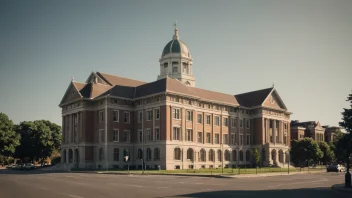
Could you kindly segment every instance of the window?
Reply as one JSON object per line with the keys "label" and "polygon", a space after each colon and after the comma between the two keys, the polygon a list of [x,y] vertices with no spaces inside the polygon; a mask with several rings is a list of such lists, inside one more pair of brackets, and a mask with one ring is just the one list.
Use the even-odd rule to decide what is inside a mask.
{"label": "window", "polygon": [[231,134],[231,144],[235,145],[236,143],[236,135],[235,134]]}
{"label": "window", "polygon": [[217,151],[217,155],[218,159],[217,157],[218,161],[220,161],[221,163],[222,159],[222,154],[221,150],[219,150]]}
{"label": "window", "polygon": [[99,122],[103,122],[104,120],[104,110],[100,111],[99,112]]}
{"label": "window", "polygon": [[177,160],[181,160],[181,149],[179,148],[175,148],[174,151],[174,159]]}
{"label": "window", "polygon": [[211,134],[210,133],[206,133],[206,143],[211,143]]}
{"label": "window", "polygon": [[244,135],[240,134],[240,145],[243,145],[243,136]]}
{"label": "window", "polygon": [[223,118],[223,126],[226,126],[227,128],[228,124],[228,118]]}
{"label": "window", "polygon": [[243,161],[243,151],[239,151],[239,155],[240,161]]}
{"label": "window", "polygon": [[124,112],[124,122],[126,123],[130,123],[130,113],[128,112]]}
{"label": "window", "polygon": [[215,125],[218,126],[220,125],[220,117],[218,116],[216,116],[214,117],[215,121]]}
{"label": "window", "polygon": [[124,131],[125,135],[125,142],[130,142],[130,131],[128,130],[126,130]]}
{"label": "window", "polygon": [[223,144],[228,144],[228,134],[224,134],[223,137]]}
{"label": "window", "polygon": [[200,150],[199,158],[200,160],[198,161],[205,162],[206,160],[206,151],[203,149]]}
{"label": "window", "polygon": [[240,119],[240,128],[243,128],[243,119]]}
{"label": "window", "polygon": [[113,120],[114,122],[118,122],[119,120],[119,111],[118,110],[114,110],[113,113]]}
{"label": "window", "polygon": [[178,71],[177,65],[176,67],[174,66],[172,71],[173,73],[177,73]]}
{"label": "window", "polygon": [[188,149],[187,150],[187,159],[189,160],[193,160],[193,150],[194,149],[190,148]]}
{"label": "window", "polygon": [[104,133],[103,135],[104,130],[102,129],[100,130],[99,131],[99,142],[102,142],[103,141],[103,137]]}
{"label": "window", "polygon": [[180,119],[180,109],[173,109],[173,118],[176,119]]}
{"label": "window", "polygon": [[215,151],[212,149],[210,149],[209,154],[209,161],[210,161],[214,162],[215,160]]}
{"label": "window", "polygon": [[187,121],[192,121],[192,112],[190,111],[186,111],[186,115]]}
{"label": "window", "polygon": [[229,150],[225,150],[225,161],[230,161],[230,151]]}
{"label": "window", "polygon": [[152,153],[150,148],[147,148],[147,154],[146,152],[147,156],[146,154],[146,160],[149,161],[152,159]]}
{"label": "window", "polygon": [[139,139],[138,137],[140,143],[141,142],[143,141],[143,134],[142,130],[139,130],[138,133]]}
{"label": "window", "polygon": [[206,124],[210,125],[210,115],[206,115]]}
{"label": "window", "polygon": [[201,124],[202,122],[202,114],[198,114],[197,117],[197,123]]}
{"label": "window", "polygon": [[137,159],[143,159],[143,153],[142,149],[138,149],[138,154]]}
{"label": "window", "polygon": [[158,120],[160,119],[160,109],[155,109],[155,119]]}
{"label": "window", "polygon": [[219,133],[216,133],[215,136],[215,144],[219,144]]}
{"label": "window", "polygon": [[104,159],[103,154],[104,154],[103,149],[104,148],[100,148],[99,151],[99,160],[102,161]]}
{"label": "window", "polygon": [[246,137],[246,145],[250,145],[250,135],[247,134]]}
{"label": "window", "polygon": [[113,141],[115,142],[119,142],[119,131],[116,129],[114,129],[113,132]]}
{"label": "window", "polygon": [[192,130],[191,129],[187,129],[187,141],[191,141],[193,140],[192,136],[193,138]]}
{"label": "window", "polygon": [[151,130],[149,129],[145,129],[146,133],[147,138],[146,136],[147,141],[152,141],[152,137]]}
{"label": "window", "polygon": [[176,140],[181,140],[181,136],[180,138],[181,134],[180,129],[179,127],[174,127],[173,130],[173,139]]}
{"label": "window", "polygon": [[232,151],[233,161],[237,161],[237,152],[238,151],[234,150]]}
{"label": "window", "polygon": [[147,121],[151,121],[152,119],[152,110],[147,110]]}
{"label": "window", "polygon": [[142,116],[142,111],[139,111],[138,114],[138,123],[141,123],[142,122],[143,114]]}
{"label": "window", "polygon": [[237,121],[236,118],[232,118],[231,121],[231,125],[234,129],[237,125]]}
{"label": "window", "polygon": [[202,132],[198,132],[197,137],[197,141],[198,143],[202,143],[203,142],[202,139]]}
{"label": "window", "polygon": [[158,128],[153,129],[155,130],[155,140],[158,141],[160,140],[160,129]]}
{"label": "window", "polygon": [[119,149],[117,148],[115,148],[113,154],[114,161],[119,161]]}
{"label": "window", "polygon": [[246,128],[249,129],[250,129],[250,120],[247,119],[246,122]]}
{"label": "window", "polygon": [[155,161],[160,160],[160,152],[159,148],[155,148],[154,151],[154,159]]}

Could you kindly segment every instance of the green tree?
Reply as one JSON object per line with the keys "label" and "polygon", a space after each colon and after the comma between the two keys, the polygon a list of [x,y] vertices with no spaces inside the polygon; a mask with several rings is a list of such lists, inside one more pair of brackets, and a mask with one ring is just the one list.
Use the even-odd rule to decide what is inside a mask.
{"label": "green tree", "polygon": [[254,149],[253,150],[253,158],[255,162],[256,167],[257,167],[260,161],[260,157],[261,159],[260,154],[257,148],[256,148]]}
{"label": "green tree", "polygon": [[325,142],[318,142],[318,143],[320,149],[323,153],[323,155],[321,159],[319,160],[322,162],[325,164],[326,164],[332,161],[334,157],[335,156],[333,151],[331,149],[329,145]]}
{"label": "green tree", "polygon": [[291,156],[291,160],[294,164],[299,165],[306,165],[307,163],[311,164],[316,162],[323,157],[323,153],[320,149],[318,143],[313,140],[310,138],[305,138],[299,141],[295,140],[291,140],[291,151],[290,149]]}
{"label": "green tree", "polygon": [[34,122],[28,121],[22,122],[17,126],[16,131],[22,136],[21,140],[21,144],[16,150],[16,156],[24,161],[31,161],[38,160],[42,162],[49,157],[50,157],[54,150],[60,149],[61,135],[61,128],[54,124],[48,121],[43,120],[39,120]]}
{"label": "green tree", "polygon": [[0,155],[1,161],[7,161],[8,156],[9,157],[14,155],[15,149],[20,143],[20,135],[15,132],[13,123],[8,117],[6,114],[0,112]]}

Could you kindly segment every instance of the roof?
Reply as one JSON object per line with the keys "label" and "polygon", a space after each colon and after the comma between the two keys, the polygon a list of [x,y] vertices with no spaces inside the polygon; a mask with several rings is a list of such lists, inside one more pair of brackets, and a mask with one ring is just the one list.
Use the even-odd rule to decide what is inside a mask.
{"label": "roof", "polygon": [[146,84],[146,82],[144,82],[127,78],[117,76],[103,73],[101,72],[96,72],[97,75],[105,81],[112,86],[116,85],[125,86],[134,86],[132,87],[138,86],[144,84]]}
{"label": "roof", "polygon": [[274,88],[268,88],[266,89],[265,89],[249,92],[235,95],[236,98],[240,105],[248,107],[257,106],[261,105],[270,93]]}

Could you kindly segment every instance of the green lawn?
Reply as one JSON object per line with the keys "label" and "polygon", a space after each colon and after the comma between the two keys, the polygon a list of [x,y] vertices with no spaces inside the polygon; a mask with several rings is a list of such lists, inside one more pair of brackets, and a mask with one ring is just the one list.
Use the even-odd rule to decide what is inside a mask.
{"label": "green lawn", "polygon": [[[196,174],[209,175],[230,174],[236,175],[239,174],[254,174],[259,173],[257,174],[270,173],[280,173],[278,172],[286,173],[288,172],[288,168],[273,168],[266,167],[262,168],[257,168],[259,169],[251,168],[243,168],[239,169],[225,168],[222,170],[221,168],[217,169],[194,169],[172,170],[148,170],[144,171],[144,174],[191,174],[189,175]],[[319,167],[321,166],[314,168],[309,168],[309,171],[307,167],[303,168],[290,168],[289,172],[305,172],[326,171],[325,166]],[[99,173],[126,173],[129,171],[125,170],[112,170],[108,171],[99,171]],[[142,170],[132,170],[128,172],[132,173],[130,174],[142,174]]]}

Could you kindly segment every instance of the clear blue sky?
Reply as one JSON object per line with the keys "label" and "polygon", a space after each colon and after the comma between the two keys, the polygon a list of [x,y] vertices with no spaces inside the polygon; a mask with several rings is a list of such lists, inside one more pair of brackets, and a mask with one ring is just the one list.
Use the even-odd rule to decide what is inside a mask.
{"label": "clear blue sky", "polygon": [[163,48],[172,37],[174,20],[178,21],[180,37],[191,50],[197,87],[234,94],[270,87],[273,82],[289,110],[293,113],[291,118],[302,121],[311,120],[319,120],[322,124],[337,125],[341,118],[342,107],[349,107],[346,98],[352,90],[352,1],[326,1],[320,0],[312,1],[246,1],[85,1],[0,1],[0,112],[4,112],[16,123],[26,120],[47,119],[61,125],[61,112],[58,106],[73,76],[76,81],[83,82],[93,70],[149,82],[156,80],[159,70],[159,59]]}

